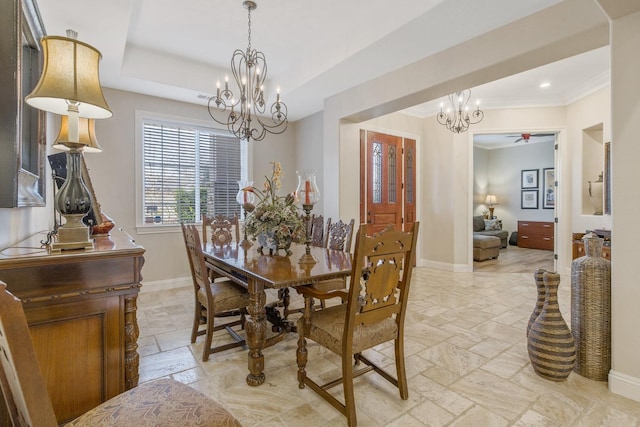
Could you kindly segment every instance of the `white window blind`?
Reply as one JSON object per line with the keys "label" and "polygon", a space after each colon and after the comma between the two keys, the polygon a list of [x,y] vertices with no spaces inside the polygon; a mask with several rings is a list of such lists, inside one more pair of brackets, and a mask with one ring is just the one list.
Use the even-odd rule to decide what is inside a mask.
{"label": "white window blind", "polygon": [[199,222],[203,213],[215,215],[223,214],[227,215],[240,214],[240,207],[235,200],[238,189],[237,181],[241,179],[244,163],[246,163],[246,151],[238,138],[223,131],[148,119],[143,119],[143,223],[152,224],[174,225],[184,222]]}

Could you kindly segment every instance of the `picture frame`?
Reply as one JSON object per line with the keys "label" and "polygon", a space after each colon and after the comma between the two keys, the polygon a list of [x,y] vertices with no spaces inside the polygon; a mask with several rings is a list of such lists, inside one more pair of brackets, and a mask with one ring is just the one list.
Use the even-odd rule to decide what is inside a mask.
{"label": "picture frame", "polygon": [[531,169],[527,170],[521,170],[521,188],[523,189],[534,188],[538,188],[538,179],[539,169]]}
{"label": "picture frame", "polygon": [[538,209],[538,189],[534,190],[521,190],[521,209]]}
{"label": "picture frame", "polygon": [[29,207],[43,207],[46,203],[46,168],[45,164],[46,146],[46,112],[33,108],[25,103],[24,98],[37,85],[43,64],[43,54],[41,50],[40,40],[46,34],[38,9],[36,0],[19,0],[3,3],[0,16],[0,49],[6,56],[0,65],[0,85],[3,89],[3,95],[0,101],[0,120],[2,124],[2,142],[0,146],[0,208]]}
{"label": "picture frame", "polygon": [[544,209],[555,209],[555,168],[543,168],[543,181],[542,208]]}

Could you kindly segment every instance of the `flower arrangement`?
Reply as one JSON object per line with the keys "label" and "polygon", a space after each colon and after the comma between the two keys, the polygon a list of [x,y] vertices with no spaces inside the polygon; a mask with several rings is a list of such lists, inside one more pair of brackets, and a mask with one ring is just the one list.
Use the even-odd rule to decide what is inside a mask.
{"label": "flower arrangement", "polygon": [[272,173],[270,178],[265,176],[264,190],[260,190],[255,187],[247,187],[242,191],[249,191],[255,194],[257,201],[255,205],[247,202],[243,206],[247,214],[245,220],[245,229],[254,241],[258,240],[260,245],[259,250],[265,247],[275,252],[279,249],[285,249],[289,253],[288,249],[292,241],[301,241],[305,235],[304,221],[301,217],[299,208],[295,204],[295,198],[293,194],[288,194],[284,197],[277,194],[281,187],[281,179],[284,174],[280,162],[274,161],[272,165]]}

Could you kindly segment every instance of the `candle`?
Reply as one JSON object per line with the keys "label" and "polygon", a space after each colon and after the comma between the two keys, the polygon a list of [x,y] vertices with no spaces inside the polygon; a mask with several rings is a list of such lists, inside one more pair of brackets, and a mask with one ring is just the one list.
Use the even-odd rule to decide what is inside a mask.
{"label": "candle", "polygon": [[305,204],[308,205],[310,204],[310,192],[312,192],[311,188],[311,184],[309,180],[306,180],[305,183]]}
{"label": "candle", "polygon": [[248,200],[247,191],[245,190],[243,190],[243,196],[245,205],[246,204]]}

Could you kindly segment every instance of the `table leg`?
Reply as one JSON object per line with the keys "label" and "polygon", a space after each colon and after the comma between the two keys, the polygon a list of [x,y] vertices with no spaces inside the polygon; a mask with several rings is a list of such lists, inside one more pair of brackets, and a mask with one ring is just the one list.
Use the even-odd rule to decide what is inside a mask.
{"label": "table leg", "polygon": [[246,320],[245,326],[246,332],[246,340],[249,347],[248,360],[248,365],[249,373],[246,380],[248,385],[253,386],[257,386],[263,384],[265,380],[264,367],[264,357],[262,353],[265,343],[266,328],[267,324],[265,312],[266,295],[264,289],[264,285],[256,280],[249,280],[248,288],[250,299],[248,310],[249,315]]}

